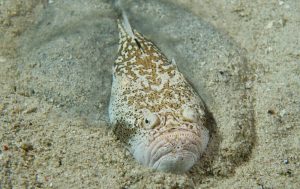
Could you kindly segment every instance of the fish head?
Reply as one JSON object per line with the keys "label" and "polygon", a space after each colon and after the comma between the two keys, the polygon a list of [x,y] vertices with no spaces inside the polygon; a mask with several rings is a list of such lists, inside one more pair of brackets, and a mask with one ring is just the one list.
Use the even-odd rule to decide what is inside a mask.
{"label": "fish head", "polygon": [[147,110],[143,110],[141,118],[139,120],[140,127],[130,142],[130,150],[137,161],[144,165],[161,171],[176,173],[183,173],[187,171],[199,160],[205,149],[208,143],[209,137],[209,133],[203,124],[204,122],[196,109],[187,107],[177,111],[161,111],[157,113]]}

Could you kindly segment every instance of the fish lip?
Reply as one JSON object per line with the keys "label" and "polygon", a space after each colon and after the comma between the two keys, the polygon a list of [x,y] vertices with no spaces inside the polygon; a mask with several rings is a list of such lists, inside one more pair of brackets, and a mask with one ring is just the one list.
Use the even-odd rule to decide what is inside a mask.
{"label": "fish lip", "polygon": [[169,153],[167,153],[162,156],[153,164],[152,168],[162,171],[176,173],[183,173],[190,169],[198,160],[200,158],[195,154],[190,151],[186,150],[182,150],[179,154]]}
{"label": "fish lip", "polygon": [[[172,128],[165,131],[156,135],[150,133],[139,135],[131,139],[130,150],[134,157],[137,161],[144,165],[152,168],[158,170],[175,173],[182,173],[186,171],[194,165],[200,158],[202,154],[206,148],[209,140],[209,131],[205,128],[201,128],[198,130],[194,130],[183,128]],[[179,161],[179,157],[184,157],[183,161]]]}
{"label": "fish lip", "polygon": [[[148,147],[147,151],[149,156],[150,156],[145,163],[150,167],[155,168],[153,169],[157,169],[162,166],[160,165],[166,158],[173,159],[175,163],[175,167],[176,162],[181,162],[175,159],[181,156],[185,159],[193,159],[192,165],[200,158],[201,152],[201,137],[194,132],[186,129],[176,129],[169,133],[165,132],[160,135],[154,139]],[[178,143],[173,141],[172,134],[177,133],[175,132],[180,132],[180,138]],[[188,164],[183,160],[182,160],[184,164]],[[176,148],[180,145],[180,149]],[[160,149],[164,148],[164,150]],[[180,141],[183,140],[183,142]]]}

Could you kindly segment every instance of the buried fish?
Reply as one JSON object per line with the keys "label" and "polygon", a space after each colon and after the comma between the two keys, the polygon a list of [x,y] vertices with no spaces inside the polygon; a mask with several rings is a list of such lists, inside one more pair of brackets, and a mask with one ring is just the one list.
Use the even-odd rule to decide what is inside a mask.
{"label": "buried fish", "polygon": [[119,33],[120,37],[118,55],[113,67],[113,79],[109,109],[109,118],[115,134],[127,147],[137,161],[144,165],[152,168],[158,170],[175,173],[183,173],[189,170],[200,158],[207,146],[209,139],[209,130],[205,127],[207,117],[204,103],[184,77],[178,70],[175,61],[169,61],[166,57],[154,44],[139,33],[132,29],[126,16],[123,13],[123,20],[118,22]]}

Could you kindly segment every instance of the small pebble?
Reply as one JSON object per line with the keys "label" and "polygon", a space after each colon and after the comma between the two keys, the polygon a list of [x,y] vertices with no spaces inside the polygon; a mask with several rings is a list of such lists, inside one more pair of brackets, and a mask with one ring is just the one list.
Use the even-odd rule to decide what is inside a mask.
{"label": "small pebble", "polygon": [[286,115],[286,110],[284,109],[280,111],[279,115],[282,117],[285,115]]}
{"label": "small pebble", "polygon": [[282,1],[280,1],[278,2],[280,6],[284,4],[284,2]]}
{"label": "small pebble", "polygon": [[9,149],[9,146],[6,144],[3,145],[3,150],[6,151],[10,150]]}
{"label": "small pebble", "polygon": [[33,145],[29,143],[25,143],[21,144],[20,148],[24,150],[26,152],[33,150]]}
{"label": "small pebble", "polygon": [[267,111],[268,114],[273,115],[276,113],[274,110],[270,109]]}
{"label": "small pebble", "polygon": [[0,57],[0,63],[2,63],[6,62],[6,58],[5,58],[1,56]]}
{"label": "small pebble", "polygon": [[32,107],[28,108],[25,112],[27,114],[33,113],[37,111],[37,107]]}

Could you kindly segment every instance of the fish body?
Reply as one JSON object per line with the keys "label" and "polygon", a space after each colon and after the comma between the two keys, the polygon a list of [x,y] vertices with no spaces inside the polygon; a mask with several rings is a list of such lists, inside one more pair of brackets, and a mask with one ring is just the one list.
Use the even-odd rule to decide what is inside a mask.
{"label": "fish body", "polygon": [[209,139],[209,132],[205,125],[207,123],[205,105],[201,99],[184,77],[179,71],[174,61],[169,61],[157,46],[138,32],[132,29],[125,15],[122,21],[118,21],[119,34],[120,38],[119,44],[118,55],[113,67],[113,78],[109,110],[109,114],[110,122],[116,135],[127,147],[137,161],[146,166],[163,171],[177,173],[182,173],[188,171],[200,158],[207,146]]}

